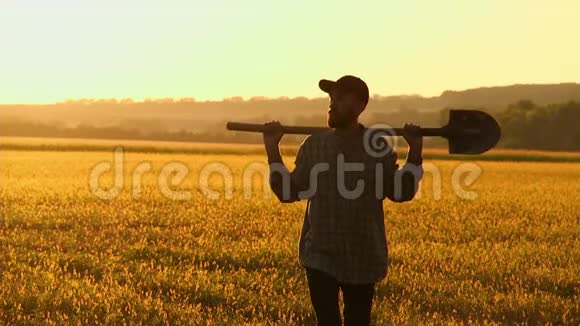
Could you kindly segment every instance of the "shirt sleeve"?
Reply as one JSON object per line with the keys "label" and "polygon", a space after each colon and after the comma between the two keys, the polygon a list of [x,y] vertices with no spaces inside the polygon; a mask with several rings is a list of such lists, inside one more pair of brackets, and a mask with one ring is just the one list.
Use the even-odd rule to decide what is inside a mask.
{"label": "shirt sleeve", "polygon": [[292,186],[299,192],[308,189],[309,183],[311,160],[308,147],[304,140],[298,149],[295,161],[295,167],[291,174],[291,178]]}
{"label": "shirt sleeve", "polygon": [[306,143],[307,139],[305,139],[299,146],[295,160],[295,168],[290,173],[284,164],[276,163],[270,164],[270,184],[271,188],[281,202],[286,203],[297,201],[301,199],[300,195],[301,191],[307,190],[309,186],[310,165],[311,159],[309,156],[309,151]]}
{"label": "shirt sleeve", "polygon": [[398,202],[405,202],[413,199],[418,189],[419,183],[423,175],[422,158],[413,161],[408,158],[403,166],[401,168],[397,162],[398,156],[396,151],[392,150],[383,158],[383,199],[388,197],[391,201]]}

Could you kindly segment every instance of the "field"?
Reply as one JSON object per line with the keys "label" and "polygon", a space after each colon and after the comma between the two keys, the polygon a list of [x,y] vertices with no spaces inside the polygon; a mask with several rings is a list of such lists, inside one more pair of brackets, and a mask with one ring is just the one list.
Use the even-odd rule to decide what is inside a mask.
{"label": "field", "polygon": [[[263,144],[240,144],[218,143],[184,142],[150,141],[136,140],[101,140],[89,139],[55,138],[7,137],[0,137],[0,148],[5,150],[80,151],[90,152],[95,151],[107,151],[112,152],[118,146],[122,146],[126,152],[151,153],[192,154],[264,154]],[[447,149],[440,148],[432,149],[426,148],[423,156],[428,159],[445,160],[460,160],[464,161],[476,159],[482,161],[524,161],[547,162],[580,162],[580,152],[570,152],[556,151],[552,152],[532,150],[522,150],[494,149],[480,155],[447,155]],[[282,154],[291,155],[296,154],[297,144],[282,144],[281,148]],[[398,146],[399,158],[405,158],[406,148]]]}
{"label": "field", "polygon": [[[251,163],[263,168],[264,158],[259,147],[202,145],[191,150],[169,149],[168,144],[135,144],[114,160],[113,143],[48,145],[4,140],[0,156],[0,324],[91,324],[95,323],[228,325],[313,324],[315,319],[310,304],[305,275],[297,261],[297,244],[306,203],[280,204],[262,185],[259,174],[250,179],[251,189],[245,188],[243,174]],[[577,154],[524,153],[507,151],[502,158],[465,161],[443,159],[427,160],[428,168],[417,199],[401,204],[384,202],[390,262],[388,277],[378,285],[373,308],[373,325],[427,324],[580,324],[580,165]],[[116,182],[113,172],[105,172],[100,179],[100,190],[92,190],[90,173],[122,157],[123,178],[118,193],[105,191]],[[473,185],[464,177],[452,182],[455,170],[481,171]],[[226,181],[217,173],[207,174],[215,168],[232,177],[233,189],[230,197]],[[552,162],[535,162],[538,157],[552,157]],[[172,183],[183,171],[184,181]]]}

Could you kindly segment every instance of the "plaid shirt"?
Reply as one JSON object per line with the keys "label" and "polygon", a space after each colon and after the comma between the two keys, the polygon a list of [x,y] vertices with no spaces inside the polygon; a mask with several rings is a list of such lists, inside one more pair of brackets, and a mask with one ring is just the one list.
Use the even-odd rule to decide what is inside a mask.
{"label": "plaid shirt", "polygon": [[[306,137],[298,150],[293,171],[289,173],[283,164],[270,163],[270,184],[273,191],[282,202],[291,202],[307,198],[308,203],[298,245],[300,266],[315,268],[333,275],[339,282],[352,283],[373,283],[381,280],[387,275],[388,251],[384,222],[383,199],[387,198],[399,202],[411,200],[414,196],[423,173],[421,160],[412,163],[408,161],[400,170],[396,162],[397,158],[396,152],[391,150],[388,143],[381,136],[374,148],[369,150],[364,143],[373,144],[361,135],[355,139],[344,141],[331,130]],[[377,148],[387,148],[386,152],[379,155]],[[360,124],[361,130],[367,130],[364,126]]]}

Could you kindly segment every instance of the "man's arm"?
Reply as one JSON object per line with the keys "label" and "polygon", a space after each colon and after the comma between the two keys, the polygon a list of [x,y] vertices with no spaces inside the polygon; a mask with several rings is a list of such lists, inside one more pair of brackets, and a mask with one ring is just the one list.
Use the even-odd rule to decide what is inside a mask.
{"label": "man's arm", "polygon": [[268,129],[263,133],[265,147],[269,165],[269,181],[271,189],[279,200],[283,203],[289,203],[300,200],[298,193],[302,190],[306,190],[305,170],[305,157],[302,145],[298,151],[296,161],[296,167],[294,171],[290,173],[284,163],[279,148],[279,143],[283,134],[281,126],[276,120],[265,124]]}
{"label": "man's arm", "polygon": [[397,159],[397,155],[394,150],[388,155],[385,161],[386,165],[384,172],[383,186],[384,192],[384,197],[388,198],[392,201],[397,202],[402,202],[409,201],[413,199],[418,189],[418,185],[423,175],[422,160],[422,136],[419,135],[419,126],[405,124],[405,134],[403,135],[409,146],[406,162],[401,169],[396,163]]}

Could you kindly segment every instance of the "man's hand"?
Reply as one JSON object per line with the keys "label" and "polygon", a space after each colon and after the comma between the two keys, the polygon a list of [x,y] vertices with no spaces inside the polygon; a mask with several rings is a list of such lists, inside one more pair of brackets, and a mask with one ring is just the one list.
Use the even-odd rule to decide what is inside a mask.
{"label": "man's hand", "polygon": [[283,130],[281,124],[277,121],[271,121],[264,124],[265,128],[263,134],[263,138],[268,159],[268,163],[283,163],[283,161],[279,151],[279,143],[283,135]]}
{"label": "man's hand", "polygon": [[423,138],[420,132],[420,127],[415,125],[406,123],[403,128],[404,130],[403,136],[405,140],[409,146],[408,160],[413,163],[422,163],[422,156]]}
{"label": "man's hand", "polygon": [[403,136],[406,142],[408,143],[409,147],[422,147],[423,140],[421,135],[420,132],[420,127],[413,124],[408,124],[406,123],[403,128]]}
{"label": "man's hand", "polygon": [[272,147],[276,147],[279,143],[283,135],[283,130],[281,125],[279,122],[274,120],[264,124],[265,130],[263,133],[263,138],[266,148]]}

